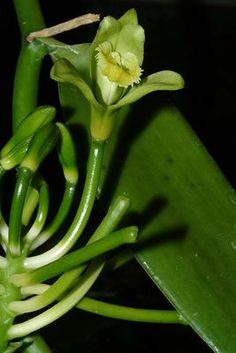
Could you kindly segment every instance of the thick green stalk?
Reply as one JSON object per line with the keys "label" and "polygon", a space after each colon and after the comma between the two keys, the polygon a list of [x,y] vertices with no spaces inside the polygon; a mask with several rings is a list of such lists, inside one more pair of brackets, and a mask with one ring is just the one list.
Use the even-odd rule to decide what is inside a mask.
{"label": "thick green stalk", "polygon": [[14,271],[19,271],[21,266],[21,261],[17,259],[11,259],[8,264],[7,268],[3,270],[0,270],[0,285],[1,283],[0,292],[1,290],[0,297],[0,352],[4,352],[8,345],[9,338],[7,332],[13,323],[15,315],[12,311],[10,311],[8,307],[11,301],[15,301],[20,299],[21,297],[19,289],[14,286],[10,281],[9,278]]}
{"label": "thick green stalk", "polygon": [[38,92],[38,87],[39,77],[42,61],[47,52],[45,47],[38,43],[32,42],[34,43],[23,45],[21,50],[17,64],[15,75],[14,87],[13,92],[13,113],[12,118],[13,130],[14,132],[16,128],[26,116],[30,114],[37,106]]}
{"label": "thick green stalk", "polygon": [[23,167],[19,170],[18,174],[12,202],[11,206],[9,222],[9,237],[8,252],[8,256],[19,256],[21,251],[21,241],[20,236],[21,238],[22,220],[22,214],[26,196],[29,184],[32,176],[32,172],[28,169]]}
{"label": "thick green stalk", "polygon": [[[33,31],[41,29],[45,26],[43,18],[38,0],[13,0],[18,22],[22,37],[22,46],[16,69],[13,96],[13,119],[12,124],[14,130],[20,123],[37,105],[39,75],[43,58],[46,53],[45,47],[41,45],[35,45],[33,42],[30,46],[26,41],[25,36]],[[50,353],[49,349],[39,336],[35,338],[33,343],[29,348],[25,350],[25,353]]]}
{"label": "thick green stalk", "polygon": [[18,22],[22,36],[27,36],[30,32],[34,31],[39,30],[45,27],[45,25],[43,17],[41,12],[40,5],[38,0],[13,0],[17,17]]}
{"label": "thick green stalk", "polygon": [[144,309],[129,307],[118,305],[111,304],[90,298],[84,297],[77,305],[76,307],[83,310],[100,315],[112,318],[125,320],[139,322],[155,323],[176,324],[186,324],[186,322],[180,314],[174,310],[162,310]]}
{"label": "thick green stalk", "polygon": [[22,46],[16,69],[14,86],[13,97],[13,130],[17,129],[16,128],[23,119],[36,108],[37,104],[38,88],[39,76],[42,60],[47,51],[45,46],[39,43],[34,42],[30,44],[27,42],[25,36],[29,34],[30,32],[41,29],[45,26],[38,0],[13,0],[20,29],[22,36]]}
{"label": "thick green stalk", "polygon": [[73,221],[67,232],[63,238],[52,248],[46,252],[40,255],[35,256],[26,258],[24,264],[25,268],[29,269],[38,268],[45,265],[58,259],[68,252],[73,246],[76,242],[82,233],[86,225],[91,213],[94,203],[96,196],[102,167],[104,148],[104,142],[97,142],[92,140],[91,144],[86,177],[84,188],[79,206],[77,212]]}

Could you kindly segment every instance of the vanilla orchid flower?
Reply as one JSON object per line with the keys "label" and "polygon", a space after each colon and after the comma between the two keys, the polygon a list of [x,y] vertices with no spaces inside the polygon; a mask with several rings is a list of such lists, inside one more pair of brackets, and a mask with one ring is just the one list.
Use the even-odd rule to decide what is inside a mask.
{"label": "vanilla orchid flower", "polygon": [[143,28],[139,25],[136,10],[132,9],[125,13],[122,17],[117,20],[110,16],[105,17],[101,22],[96,35],[90,46],[89,65],[90,78],[87,81],[76,68],[66,59],[60,59],[55,62],[51,72],[51,76],[55,81],[71,83],[78,87],[90,104],[91,112],[90,130],[92,136],[95,140],[102,141],[108,139],[112,130],[114,123],[116,114],[120,108],[136,101],[151,92],[159,90],[177,90],[183,88],[184,84],[184,80],[178,73],[168,70],[160,71],[143,78],[143,72],[142,65],[143,61],[145,36]]}

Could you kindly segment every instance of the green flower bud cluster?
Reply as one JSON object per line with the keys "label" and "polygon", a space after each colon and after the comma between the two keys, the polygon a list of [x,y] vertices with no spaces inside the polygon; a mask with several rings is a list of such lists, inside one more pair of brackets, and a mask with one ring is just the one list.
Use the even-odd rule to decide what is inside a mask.
{"label": "green flower bud cluster", "polygon": [[23,160],[28,150],[34,135],[44,126],[50,123],[54,118],[56,114],[56,109],[51,106],[41,106],[25,118],[17,128],[14,134],[2,149],[0,153],[0,162],[2,166],[5,170],[9,170],[15,167],[20,164]]}
{"label": "green flower bud cluster", "polygon": [[[0,164],[4,170],[9,170],[15,168],[16,166],[25,167],[33,172],[37,170],[42,161],[59,141],[58,148],[59,159],[63,169],[65,179],[72,184],[76,184],[78,179],[78,173],[75,149],[73,141],[67,128],[61,123],[54,124],[52,122],[56,114],[56,109],[51,106],[42,106],[39,107],[25,118],[17,128],[14,134],[1,150],[0,155]],[[61,138],[57,141],[60,134]]]}

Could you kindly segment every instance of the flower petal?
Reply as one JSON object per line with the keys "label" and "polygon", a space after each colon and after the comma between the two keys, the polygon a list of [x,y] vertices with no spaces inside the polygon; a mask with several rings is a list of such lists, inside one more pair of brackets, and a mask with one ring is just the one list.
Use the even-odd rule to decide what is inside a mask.
{"label": "flower petal", "polygon": [[125,12],[118,20],[121,25],[121,26],[130,25],[138,25],[138,20],[137,13],[135,9],[131,9]]}
{"label": "flower petal", "polygon": [[167,70],[165,70],[153,74],[144,79],[142,83],[130,89],[130,91],[122,98],[115,104],[111,106],[112,109],[116,109],[128,104],[132,103],[138,100],[142,97],[154,91],[161,90],[176,90],[184,88],[184,81],[181,75],[175,72]]}
{"label": "flower petal", "polygon": [[123,55],[128,52],[130,52],[136,56],[137,57],[139,66],[141,66],[143,62],[144,52],[144,46],[145,38],[144,29],[139,25],[133,26],[135,25],[127,25],[123,27],[122,27],[118,36],[115,48],[116,51]]}
{"label": "flower petal", "polygon": [[64,59],[60,59],[56,61],[51,70],[51,78],[58,82],[69,83],[70,83],[78,87],[89,102],[96,107],[100,108],[101,106],[96,99],[91,89],[85,80],[81,77],[79,73],[76,69],[68,60]]}
{"label": "flower petal", "polygon": [[113,50],[119,52],[121,55],[127,52],[131,52],[138,58],[138,62],[141,67],[143,61],[144,41],[145,40],[143,27],[139,26],[136,12],[133,8],[124,14],[121,18],[117,20],[110,16],[105,17],[101,22],[97,31],[97,33],[91,45],[90,49],[92,61],[92,65],[94,65],[94,54],[97,48],[100,44],[104,42],[109,41],[113,48]]}

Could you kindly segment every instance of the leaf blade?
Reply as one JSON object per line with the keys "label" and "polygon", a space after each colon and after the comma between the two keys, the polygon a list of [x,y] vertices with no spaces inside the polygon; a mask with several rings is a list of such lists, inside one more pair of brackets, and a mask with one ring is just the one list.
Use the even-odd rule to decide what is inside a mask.
{"label": "leaf blade", "polygon": [[236,341],[234,330],[236,323],[236,305],[235,301],[236,287],[234,280],[236,273],[235,242],[236,238],[235,223],[236,218],[235,193],[203,146],[177,110],[167,108],[159,113],[136,139],[130,148],[118,182],[117,194],[125,193],[132,199],[132,211],[138,214],[137,219],[141,219],[146,205],[150,205],[156,200],[165,200],[167,204],[152,216],[148,223],[141,228],[141,239],[147,239],[151,235],[159,235],[159,240],[157,246],[144,249],[137,256],[138,260],[157,285],[197,332],[215,352],[231,353],[235,351]]}

